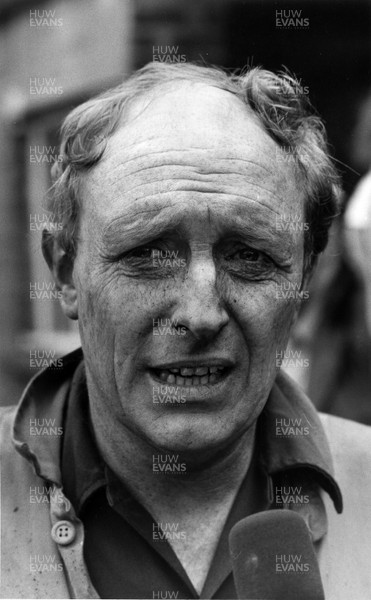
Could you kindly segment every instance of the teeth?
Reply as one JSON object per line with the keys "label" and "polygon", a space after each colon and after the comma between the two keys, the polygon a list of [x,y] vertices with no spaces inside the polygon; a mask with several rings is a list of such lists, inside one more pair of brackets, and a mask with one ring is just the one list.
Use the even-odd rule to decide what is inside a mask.
{"label": "teeth", "polygon": [[212,384],[218,381],[224,370],[224,367],[213,366],[213,367],[202,366],[202,367],[193,368],[191,367],[173,368],[159,371],[158,375],[161,381],[166,382],[167,384],[187,387]]}
{"label": "teeth", "polygon": [[205,366],[206,367],[200,367],[196,368],[195,373],[197,376],[201,376],[206,375],[208,374],[209,368]]}
{"label": "teeth", "polygon": [[180,371],[181,375],[184,376],[191,376],[193,375],[195,370],[192,368],[181,368]]}
{"label": "teeth", "polygon": [[174,368],[169,369],[170,372],[174,374],[179,375],[179,374],[183,377],[191,377],[193,376],[202,377],[202,376],[223,371],[224,367],[218,366],[209,367],[205,366],[195,368],[191,367]]}

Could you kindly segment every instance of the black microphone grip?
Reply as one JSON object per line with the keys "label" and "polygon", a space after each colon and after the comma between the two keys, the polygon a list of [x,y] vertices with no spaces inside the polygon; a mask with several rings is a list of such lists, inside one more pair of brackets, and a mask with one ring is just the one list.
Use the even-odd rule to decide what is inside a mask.
{"label": "black microphone grip", "polygon": [[237,594],[240,600],[325,600],[318,564],[308,529],[302,517],[293,511],[283,510],[271,510],[252,515],[237,523],[232,529],[229,537],[230,551]]}

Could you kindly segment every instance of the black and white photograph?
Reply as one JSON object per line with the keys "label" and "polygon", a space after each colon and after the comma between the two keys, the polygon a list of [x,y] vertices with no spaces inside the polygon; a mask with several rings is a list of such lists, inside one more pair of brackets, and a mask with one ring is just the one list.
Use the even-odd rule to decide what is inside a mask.
{"label": "black and white photograph", "polygon": [[371,600],[371,0],[0,0],[0,597],[4,599],[275,600]]}

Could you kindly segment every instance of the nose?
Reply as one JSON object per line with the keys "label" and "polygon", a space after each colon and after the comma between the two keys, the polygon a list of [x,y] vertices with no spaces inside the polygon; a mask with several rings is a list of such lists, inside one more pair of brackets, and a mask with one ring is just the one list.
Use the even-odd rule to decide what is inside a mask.
{"label": "nose", "polygon": [[214,261],[212,255],[206,251],[200,251],[198,255],[192,258],[188,270],[173,317],[178,324],[187,328],[197,340],[209,340],[216,336],[219,332],[229,321],[229,316],[223,305],[217,283],[217,273]]}

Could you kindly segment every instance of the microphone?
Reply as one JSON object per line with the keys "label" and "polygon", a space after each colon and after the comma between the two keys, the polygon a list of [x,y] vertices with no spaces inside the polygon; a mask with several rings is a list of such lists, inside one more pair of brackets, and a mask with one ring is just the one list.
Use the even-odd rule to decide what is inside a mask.
{"label": "microphone", "polygon": [[281,509],[261,512],[249,516],[238,522],[232,529],[229,536],[230,553],[238,598],[248,600],[325,600],[318,564],[308,529],[303,518],[295,512]]}

